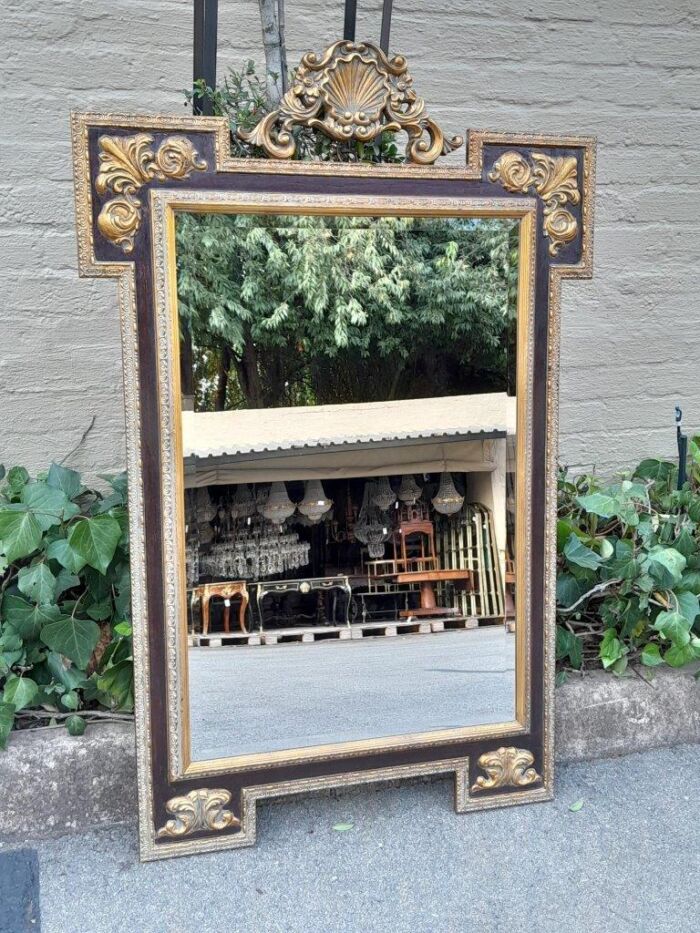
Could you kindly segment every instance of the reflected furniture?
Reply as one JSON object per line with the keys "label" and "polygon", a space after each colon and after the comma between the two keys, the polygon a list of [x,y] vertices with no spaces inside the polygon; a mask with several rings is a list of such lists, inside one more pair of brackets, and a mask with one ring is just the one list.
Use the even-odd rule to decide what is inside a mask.
{"label": "reflected furniture", "polygon": [[193,588],[192,593],[193,599],[199,599],[201,607],[202,619],[202,631],[204,635],[209,634],[210,620],[210,601],[214,598],[224,599],[223,622],[224,630],[227,634],[230,630],[230,602],[233,597],[240,597],[240,603],[238,613],[238,620],[240,631],[244,633],[248,631],[246,624],[246,612],[249,602],[249,594],[245,581],[226,581],[228,582],[202,584]]}
{"label": "reflected furniture", "polygon": [[345,624],[350,627],[350,609],[352,597],[352,589],[347,575],[340,575],[318,578],[303,578],[295,580],[262,581],[256,584],[257,589],[256,600],[260,631],[263,632],[263,601],[267,595],[295,592],[305,595],[313,591],[341,590],[347,594],[345,610]]}

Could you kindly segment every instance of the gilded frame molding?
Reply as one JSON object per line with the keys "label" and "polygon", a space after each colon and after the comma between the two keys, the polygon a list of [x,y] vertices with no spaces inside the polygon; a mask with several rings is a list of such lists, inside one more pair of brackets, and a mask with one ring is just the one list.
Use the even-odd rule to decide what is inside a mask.
{"label": "gilded frame molding", "polygon": [[[595,144],[590,138],[472,132],[468,134],[467,167],[317,163],[232,159],[227,121],[223,118],[71,114],[79,274],[119,279],[130,502],[139,812],[142,860],[249,845],[255,841],[255,807],[258,799],[325,788],[454,772],[457,812],[551,799],[553,775],[554,620],[556,468],[561,280],[591,277]],[[535,610],[526,644],[528,681],[515,729],[487,726],[465,738],[340,753],[336,750],[300,762],[250,763],[246,771],[192,766],[178,750],[173,756],[168,722],[158,715],[168,681],[169,705],[183,701],[171,684],[181,685],[175,654],[167,648],[167,626],[163,613],[168,588],[176,582],[176,567],[152,554],[164,545],[161,503],[154,513],[155,480],[162,477],[163,436],[173,450],[161,406],[154,418],[153,395],[171,363],[160,355],[155,317],[159,254],[167,239],[167,210],[199,193],[230,191],[305,193],[316,200],[325,192],[337,197],[348,191],[375,201],[386,194],[387,185],[400,197],[456,198],[508,201],[515,210],[536,218],[532,232],[537,241],[532,256],[535,313],[529,363],[536,383],[529,402],[526,457],[531,458],[535,486],[527,494],[538,510],[523,546],[533,549],[533,562],[528,561],[527,612]],[[133,255],[107,238],[98,223],[98,209],[112,193],[98,190],[100,136],[125,136],[150,133],[157,148],[174,135],[184,136],[205,168],[155,172],[136,191],[143,220],[135,234]],[[555,256],[547,254],[543,196],[534,185],[529,191],[515,190],[488,176],[500,156],[509,151],[575,159],[579,203],[570,206],[577,229]],[[164,829],[173,813],[185,813],[185,831],[171,834]]]}

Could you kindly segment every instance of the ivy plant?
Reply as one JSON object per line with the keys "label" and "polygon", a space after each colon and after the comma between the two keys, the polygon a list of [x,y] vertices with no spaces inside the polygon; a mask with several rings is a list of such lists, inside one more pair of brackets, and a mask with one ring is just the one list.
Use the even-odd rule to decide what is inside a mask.
{"label": "ivy plant", "polygon": [[634,470],[609,484],[593,474],[570,478],[563,471],[559,478],[557,538],[558,559],[556,655],[561,668],[581,669],[592,664],[622,675],[632,661],[650,668],[666,665],[679,668],[700,658],[700,445],[698,437],[691,444],[690,480],[677,490],[677,466],[659,459],[646,459]]}
{"label": "ivy plant", "polygon": [[6,472],[0,466],[0,748],[13,726],[36,722],[65,721],[70,733],[81,734],[85,727],[84,712],[99,707],[114,711],[133,710],[133,679],[131,642],[126,475],[103,476],[107,492],[85,487],[78,473],[54,462],[47,473],[33,478],[19,465]]}

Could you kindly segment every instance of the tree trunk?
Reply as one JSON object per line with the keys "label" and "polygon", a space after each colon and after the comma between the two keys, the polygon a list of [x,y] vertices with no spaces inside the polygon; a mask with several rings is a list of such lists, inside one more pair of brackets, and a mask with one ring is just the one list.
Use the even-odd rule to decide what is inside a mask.
{"label": "tree trunk", "polygon": [[215,411],[224,411],[226,408],[226,402],[229,374],[233,359],[230,347],[224,346],[220,359],[215,400]]}
{"label": "tree trunk", "polygon": [[284,82],[286,78],[284,60],[286,56],[283,51],[281,39],[278,0],[259,0],[260,15],[267,76],[267,87],[272,109],[277,106],[283,94]]}

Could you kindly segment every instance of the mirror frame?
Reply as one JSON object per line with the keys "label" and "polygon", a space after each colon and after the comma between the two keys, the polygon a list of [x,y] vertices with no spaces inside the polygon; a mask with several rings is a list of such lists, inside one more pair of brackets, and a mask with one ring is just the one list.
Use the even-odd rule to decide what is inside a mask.
{"label": "mirror frame", "polygon": [[[591,276],[595,146],[592,138],[470,132],[466,167],[232,159],[228,125],[225,118],[71,114],[79,275],[117,278],[119,287],[127,438],[140,846],[142,860],[250,845],[255,842],[257,800],[294,793],[437,774],[454,775],[456,812],[552,799],[553,785],[556,540],[556,463],[558,432],[558,379],[561,281]],[[188,704],[185,650],[183,514],[178,345],[174,220],[177,209],[203,211],[442,214],[515,217],[520,220],[517,351],[516,616],[516,716],[510,722],[192,763],[189,759]]]}

